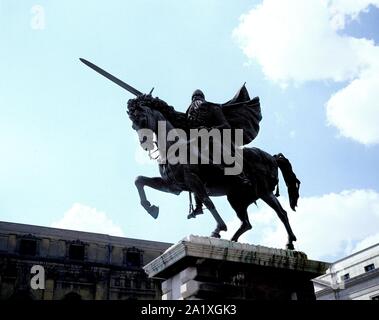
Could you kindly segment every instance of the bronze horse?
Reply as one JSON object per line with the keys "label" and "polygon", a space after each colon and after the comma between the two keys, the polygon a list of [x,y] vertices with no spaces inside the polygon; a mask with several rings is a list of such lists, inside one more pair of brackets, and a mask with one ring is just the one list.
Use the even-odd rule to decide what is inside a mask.
{"label": "bronze horse", "polygon": [[[264,151],[257,148],[243,148],[244,172],[255,188],[240,184],[238,180],[224,174],[217,165],[209,164],[198,165],[198,171],[191,170],[190,165],[182,164],[159,163],[159,170],[162,177],[152,177],[138,176],[135,182],[140,198],[141,204],[153,218],[157,218],[160,209],[148,201],[144,190],[145,186],[161,191],[177,195],[184,191],[191,192],[200,199],[216,220],[217,226],[210,236],[220,238],[220,231],[226,231],[227,228],[209,196],[225,196],[241,221],[241,225],[230,240],[237,241],[242,234],[252,228],[249,221],[247,209],[249,205],[261,199],[269,205],[276,213],[284,225],[288,235],[287,249],[294,249],[293,243],[296,239],[289,222],[286,212],[273,192],[278,183],[278,167],[281,171],[288,189],[290,205],[294,212],[298,199],[300,182],[292,170],[290,162],[281,154],[273,156]],[[148,129],[158,135],[158,121],[165,121],[167,132],[174,128],[162,112],[153,108],[141,98],[128,100],[128,114],[135,130]],[[169,148],[174,142],[169,141],[166,136],[165,147]],[[160,145],[158,139],[157,150],[161,152]]]}

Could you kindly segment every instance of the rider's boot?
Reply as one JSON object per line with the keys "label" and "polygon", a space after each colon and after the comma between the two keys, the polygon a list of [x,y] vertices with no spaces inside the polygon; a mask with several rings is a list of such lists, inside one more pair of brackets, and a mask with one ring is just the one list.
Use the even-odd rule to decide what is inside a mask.
{"label": "rider's boot", "polygon": [[189,214],[187,218],[189,219],[191,218],[195,218],[196,216],[204,213],[202,207],[203,209],[203,204],[201,200],[195,194],[195,199],[196,205],[194,210]]}

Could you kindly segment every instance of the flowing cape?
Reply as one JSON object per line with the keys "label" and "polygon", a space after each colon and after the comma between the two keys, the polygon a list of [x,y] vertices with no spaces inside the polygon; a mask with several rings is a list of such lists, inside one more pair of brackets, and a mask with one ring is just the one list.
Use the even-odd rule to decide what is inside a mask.
{"label": "flowing cape", "polygon": [[[218,104],[206,101],[204,103],[222,108],[223,113],[232,130],[237,129],[243,129],[243,146],[253,141],[258,134],[260,128],[259,124],[262,118],[259,97],[251,99],[247,90],[244,84],[232,99],[223,104]],[[186,113],[177,111],[174,108],[158,98],[155,98],[151,103],[151,107],[158,110],[171,122],[174,127],[187,130],[188,122]]]}
{"label": "flowing cape", "polygon": [[260,128],[259,124],[262,119],[261,109],[260,104],[259,97],[251,98],[244,84],[241,88],[231,100],[223,104],[222,105],[222,110],[224,114],[232,129],[243,129],[244,146],[252,141],[253,141],[258,134]]}

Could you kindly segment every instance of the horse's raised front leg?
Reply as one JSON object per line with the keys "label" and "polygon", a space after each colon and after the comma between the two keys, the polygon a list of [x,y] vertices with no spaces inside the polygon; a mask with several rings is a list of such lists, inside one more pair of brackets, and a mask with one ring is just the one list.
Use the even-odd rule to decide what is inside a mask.
{"label": "horse's raised front leg", "polygon": [[150,204],[150,203],[147,199],[146,194],[143,187],[147,186],[160,191],[170,193],[177,195],[181,193],[179,190],[174,188],[163,179],[159,177],[153,177],[153,178],[142,176],[138,176],[135,180],[135,184],[137,188],[140,198],[141,204],[150,215],[155,219],[158,217],[159,211],[159,207]]}
{"label": "horse's raised front leg", "polygon": [[280,219],[283,223],[286,229],[288,236],[288,242],[286,246],[288,250],[294,250],[294,247],[293,242],[297,240],[292,230],[287,216],[287,212],[283,209],[280,203],[273,193],[270,193],[266,195],[261,197],[261,199],[265,202],[273,209],[274,209]]}

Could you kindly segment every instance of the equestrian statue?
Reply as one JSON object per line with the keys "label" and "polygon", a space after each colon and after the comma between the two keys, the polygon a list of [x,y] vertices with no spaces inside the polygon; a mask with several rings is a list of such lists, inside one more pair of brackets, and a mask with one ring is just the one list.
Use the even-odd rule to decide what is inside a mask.
{"label": "equestrian statue", "polygon": [[[158,218],[159,208],[148,201],[144,187],[149,187],[160,191],[178,195],[185,190],[190,194],[190,211],[187,218],[193,218],[203,213],[203,206],[210,211],[216,222],[216,227],[210,236],[220,238],[220,232],[226,231],[227,227],[210,197],[215,196],[225,196],[242,223],[230,240],[237,241],[241,235],[252,228],[249,219],[247,210],[250,205],[260,199],[266,203],[275,211],[285,227],[288,236],[286,248],[293,250],[296,237],[291,228],[287,214],[278,200],[278,169],[280,169],[287,187],[291,209],[295,211],[299,196],[300,182],[293,171],[290,161],[281,153],[272,155],[258,148],[246,146],[258,135],[260,122],[262,118],[259,97],[251,99],[245,83],[230,101],[220,104],[207,101],[203,92],[198,89],[193,92],[190,104],[186,112],[180,112],[159,98],[152,96],[152,89],[149,94],[144,94],[85,59],[80,59],[83,63],[136,96],[128,101],[127,112],[133,128],[137,132],[141,146],[150,154],[157,154],[156,158],[159,167],[160,177],[138,176],[135,181],[142,207],[154,218]],[[192,206],[192,193],[195,200],[195,207]],[[225,159],[235,159],[234,164]],[[200,140],[206,136],[209,141]],[[233,165],[235,170],[231,170]]]}

